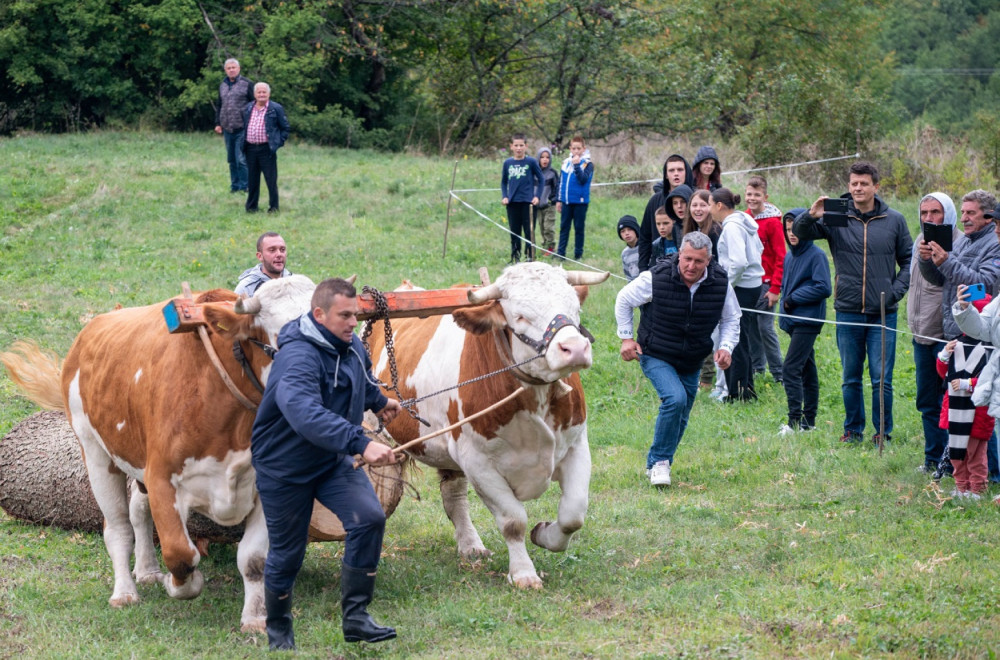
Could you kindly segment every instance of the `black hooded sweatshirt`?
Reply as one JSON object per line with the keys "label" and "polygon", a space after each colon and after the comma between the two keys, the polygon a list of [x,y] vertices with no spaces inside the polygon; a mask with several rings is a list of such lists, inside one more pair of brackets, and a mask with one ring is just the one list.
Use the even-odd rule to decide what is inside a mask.
{"label": "black hooded sweatshirt", "polygon": [[[655,210],[659,207],[664,205],[671,190],[667,177],[667,165],[670,158],[679,157],[683,159],[685,167],[685,179],[684,184],[688,186],[689,190],[693,189],[693,173],[688,161],[678,154],[671,154],[664,162],[662,171],[663,177],[661,182],[657,182],[654,186],[654,193],[647,203],[641,222],[638,245],[639,251],[639,267],[641,272],[649,269],[652,242],[658,237],[655,225]],[[678,247],[681,240],[677,240]]]}

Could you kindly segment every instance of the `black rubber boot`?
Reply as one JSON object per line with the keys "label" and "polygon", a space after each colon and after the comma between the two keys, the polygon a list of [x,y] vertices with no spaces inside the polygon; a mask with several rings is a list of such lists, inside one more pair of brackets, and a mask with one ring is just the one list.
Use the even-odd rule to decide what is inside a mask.
{"label": "black rubber boot", "polygon": [[375,582],[375,571],[354,568],[342,563],[341,583],[342,593],[342,628],[345,641],[350,642],[364,641],[372,643],[396,638],[396,632],[394,628],[378,625],[365,609],[372,602]]}
{"label": "black rubber boot", "polygon": [[282,599],[279,594],[265,588],[266,628],[270,650],[295,650],[292,620],[292,596],[290,592]]}

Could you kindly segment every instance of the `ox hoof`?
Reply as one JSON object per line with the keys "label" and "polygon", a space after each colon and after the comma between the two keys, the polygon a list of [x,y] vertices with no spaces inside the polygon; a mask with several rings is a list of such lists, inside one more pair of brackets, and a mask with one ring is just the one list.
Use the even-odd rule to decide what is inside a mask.
{"label": "ox hoof", "polygon": [[541,590],[543,586],[542,580],[536,575],[527,575],[515,578],[508,574],[508,581],[514,586],[520,589],[528,589]]}
{"label": "ox hoof", "polygon": [[483,559],[488,558],[492,556],[492,552],[484,547],[474,547],[460,551],[460,555],[463,559],[474,562]]}
{"label": "ox hoof", "polygon": [[174,577],[170,572],[163,574],[161,581],[168,595],[173,598],[180,600],[189,600],[195,598],[200,595],[204,584],[204,579],[200,571],[194,569],[188,577],[187,580],[178,584]]}
{"label": "ox hoof", "polygon": [[113,595],[109,600],[109,604],[114,608],[120,608],[138,604],[140,601],[140,596],[136,593],[123,593],[125,594]]}
{"label": "ox hoof", "polygon": [[135,579],[138,584],[146,585],[151,584],[157,584],[162,582],[163,576],[161,572],[157,571],[153,572],[139,574],[135,574]]}
{"label": "ox hoof", "polygon": [[545,547],[541,539],[541,535],[544,531],[551,523],[549,522],[540,522],[534,526],[530,534],[530,539],[533,544],[540,547]]}
{"label": "ox hoof", "polygon": [[246,622],[242,622],[241,627],[241,633],[266,633],[266,620],[263,616]]}

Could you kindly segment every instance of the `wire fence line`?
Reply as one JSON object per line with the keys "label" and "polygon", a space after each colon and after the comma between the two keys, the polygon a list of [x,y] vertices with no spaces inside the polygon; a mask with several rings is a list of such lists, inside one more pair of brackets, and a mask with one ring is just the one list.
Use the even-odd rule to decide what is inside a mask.
{"label": "wire fence line", "polygon": [[[861,153],[855,153],[841,156],[770,166],[720,172],[722,176],[790,168],[849,159],[860,159]],[[657,177],[651,179],[619,181],[612,182],[592,183],[591,188],[655,183],[663,180]],[[456,189],[448,191],[452,193],[500,192],[501,188],[474,188],[470,189]]]}
{"label": "wire fence line", "polygon": [[[908,330],[880,324],[840,321],[799,316],[791,314],[741,307],[741,312],[815,322],[836,326],[849,326],[879,329],[883,328],[899,335],[906,335],[919,339],[935,342],[945,342],[949,340],[939,337],[931,337],[914,333]],[[457,193],[462,192],[477,192],[483,189],[449,190],[450,196],[482,219],[512,236],[517,236],[528,245],[534,249],[536,256],[544,249],[535,243],[512,232],[503,221],[497,221],[491,218],[460,197]],[[560,259],[597,272],[604,272],[604,269],[567,257],[560,257]],[[623,276],[611,271],[610,276],[625,282],[629,281]],[[855,155],[809,162],[823,162],[845,158],[855,157]]]}

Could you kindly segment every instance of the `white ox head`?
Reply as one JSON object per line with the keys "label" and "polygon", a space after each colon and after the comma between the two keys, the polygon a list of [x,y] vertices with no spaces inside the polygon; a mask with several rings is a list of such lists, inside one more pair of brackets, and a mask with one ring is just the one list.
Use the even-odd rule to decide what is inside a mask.
{"label": "white ox head", "polygon": [[316,286],[311,279],[303,275],[292,275],[288,277],[272,279],[262,284],[256,291],[253,297],[237,301],[234,308],[235,313],[253,315],[254,319],[253,325],[266,333],[272,346],[276,346],[277,336],[283,326],[310,310],[311,299]]}
{"label": "white ox head", "polygon": [[[570,374],[590,367],[592,363],[591,341],[580,332],[580,307],[587,294],[586,285],[602,283],[610,274],[605,272],[568,271],[539,262],[529,262],[507,267],[494,284],[469,292],[470,303],[490,303],[482,307],[456,310],[454,314],[457,323],[467,331],[478,333],[505,327],[513,331],[510,343],[513,362],[520,362],[537,354],[539,346],[544,344],[543,357],[520,367],[523,372],[544,382],[553,382]],[[561,325],[549,339],[545,333],[561,314],[569,323]]]}

